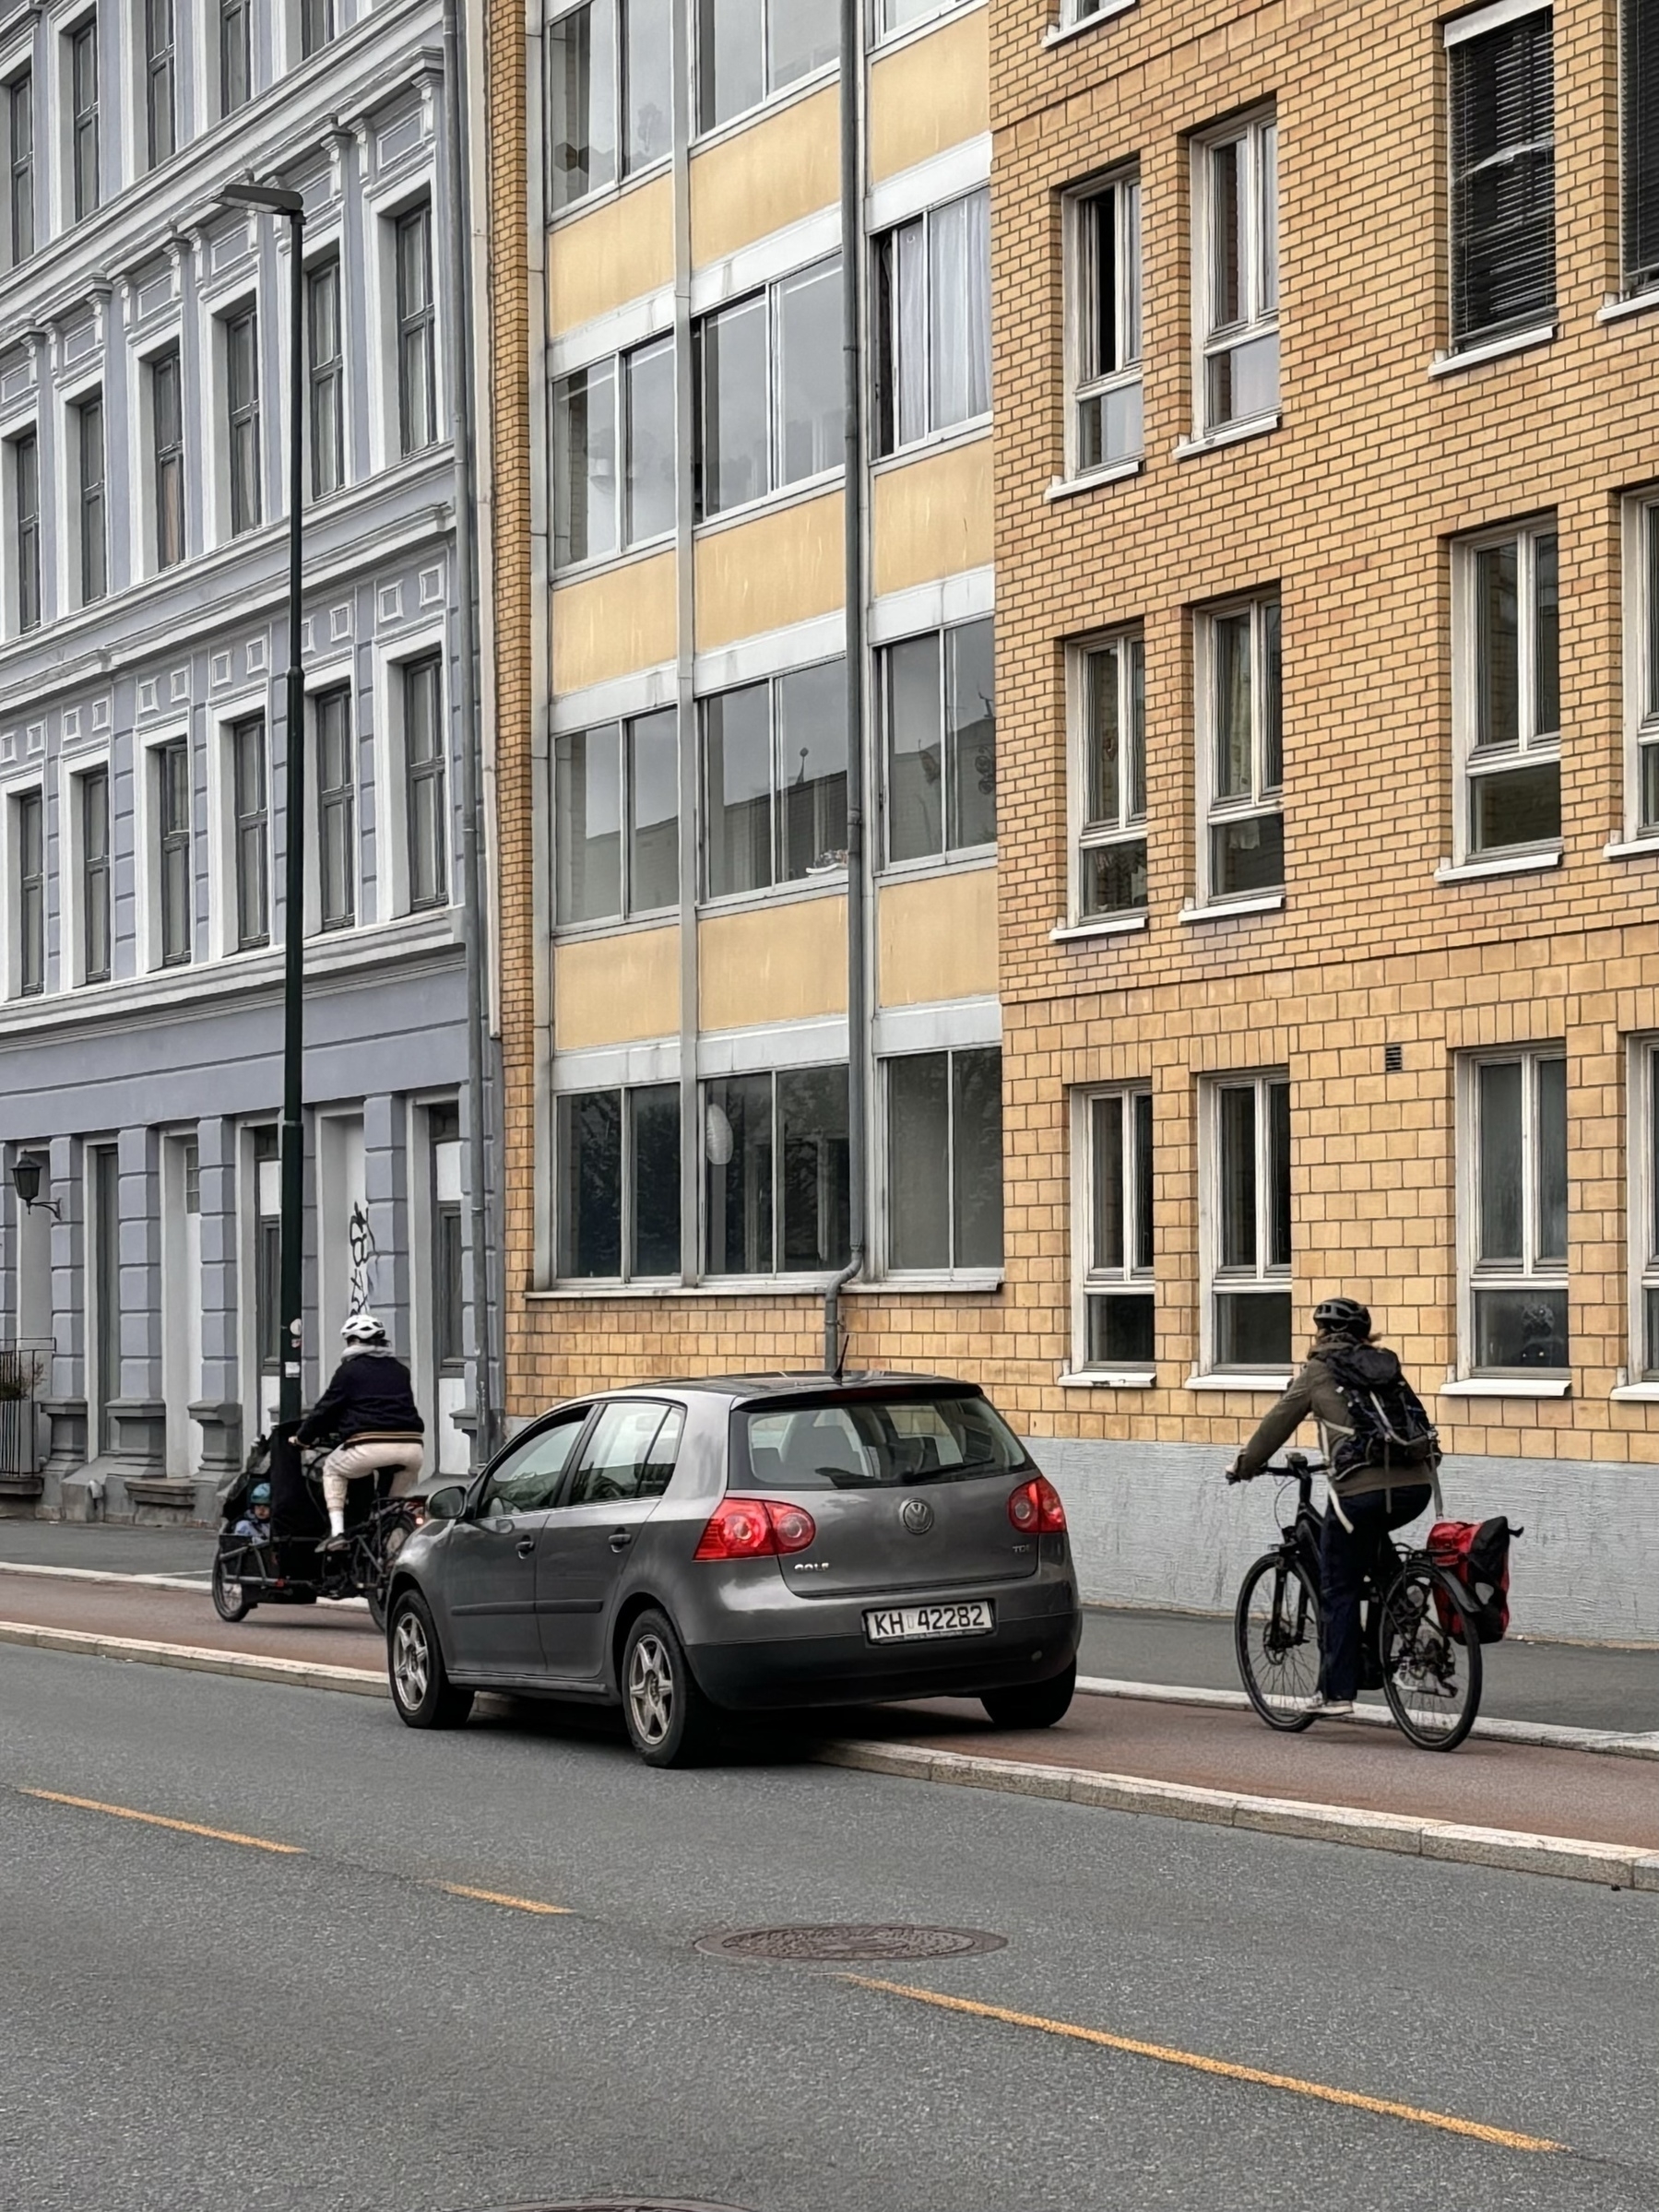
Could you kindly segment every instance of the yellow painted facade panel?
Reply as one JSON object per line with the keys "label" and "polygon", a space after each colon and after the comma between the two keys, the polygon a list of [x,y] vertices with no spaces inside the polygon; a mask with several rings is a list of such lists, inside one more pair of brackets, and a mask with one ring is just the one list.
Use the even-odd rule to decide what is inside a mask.
{"label": "yellow painted facade panel", "polygon": [[672,927],[559,944],[554,949],[553,1005],[555,1047],[563,1051],[664,1037],[676,1034],[679,1027],[679,928]]}
{"label": "yellow painted facade panel", "polygon": [[872,183],[907,170],[945,149],[989,131],[989,6],[979,8],[873,65],[871,70],[869,127],[870,166]]}
{"label": "yellow painted facade panel", "polygon": [[699,925],[698,952],[701,1025],[705,1030],[731,1029],[843,1013],[847,1005],[847,917],[845,898],[812,898],[705,918]]}
{"label": "yellow painted facade panel", "polygon": [[550,231],[546,245],[550,329],[554,337],[673,282],[672,179],[663,175]]}
{"label": "yellow painted facade panel", "polygon": [[556,692],[566,692],[674,659],[676,649],[677,605],[675,557],[671,550],[578,582],[558,586],[552,591],[552,680]]}
{"label": "yellow painted facade panel", "polygon": [[878,900],[878,1005],[888,1006],[927,1004],[964,998],[995,995],[999,986],[997,869],[987,868],[883,886]]}
{"label": "yellow painted facade panel", "polygon": [[693,266],[702,268],[807,216],[839,204],[838,90],[833,86],[729,139],[694,154],[690,164]]}
{"label": "yellow painted facade panel", "polygon": [[844,605],[843,507],[839,491],[704,537],[695,549],[696,649],[701,652],[836,610]]}
{"label": "yellow painted facade panel", "polygon": [[992,444],[988,436],[879,475],[872,486],[872,572],[875,593],[881,596],[990,563],[993,550]]}

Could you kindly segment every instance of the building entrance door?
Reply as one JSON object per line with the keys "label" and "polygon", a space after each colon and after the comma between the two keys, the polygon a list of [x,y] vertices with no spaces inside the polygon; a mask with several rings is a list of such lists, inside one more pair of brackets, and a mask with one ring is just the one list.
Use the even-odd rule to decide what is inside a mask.
{"label": "building entrance door", "polygon": [[118,1152],[113,1145],[92,1148],[90,1176],[93,1387],[96,1453],[101,1457],[113,1449],[114,1428],[111,1407],[121,1392],[120,1319],[119,1180]]}

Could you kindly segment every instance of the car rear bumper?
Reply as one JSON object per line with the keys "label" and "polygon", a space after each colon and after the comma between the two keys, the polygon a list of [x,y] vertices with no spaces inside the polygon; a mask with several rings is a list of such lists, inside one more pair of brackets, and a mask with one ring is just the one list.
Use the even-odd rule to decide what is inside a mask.
{"label": "car rear bumper", "polygon": [[999,1604],[998,1626],[986,1635],[873,1646],[859,1632],[688,1646],[687,1657],[705,1694],[719,1707],[750,1711],[924,1697],[978,1696],[986,1691],[1046,1681],[1063,1672],[1075,1660],[1081,1631],[1081,1613],[1075,1608],[1013,1617]]}

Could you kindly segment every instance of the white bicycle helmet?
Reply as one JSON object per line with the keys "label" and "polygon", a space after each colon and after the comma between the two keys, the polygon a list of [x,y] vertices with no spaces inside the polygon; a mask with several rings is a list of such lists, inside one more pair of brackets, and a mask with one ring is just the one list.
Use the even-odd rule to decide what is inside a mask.
{"label": "white bicycle helmet", "polygon": [[358,1313],[350,1317],[342,1326],[341,1336],[346,1343],[360,1345],[383,1345],[387,1342],[385,1329],[378,1319],[367,1313]]}

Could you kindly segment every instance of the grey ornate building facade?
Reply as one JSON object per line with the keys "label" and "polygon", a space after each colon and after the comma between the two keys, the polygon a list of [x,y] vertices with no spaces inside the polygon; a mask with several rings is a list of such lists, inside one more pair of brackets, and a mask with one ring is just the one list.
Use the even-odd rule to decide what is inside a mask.
{"label": "grey ornate building facade", "polygon": [[474,1276],[461,858],[464,721],[447,352],[461,324],[445,294],[451,190],[439,0],[60,0],[0,15],[0,1109],[4,1330],[39,1389],[39,1468],[4,1471],[0,1504],[66,1514],[198,1510],[276,1404],[277,1115],[280,1093],[289,250],[285,227],[222,206],[222,184],[252,174],[305,195],[307,932],[307,1398],[326,1372],[350,1306],[367,1300],[413,1366],[434,1469],[467,1464]]}

